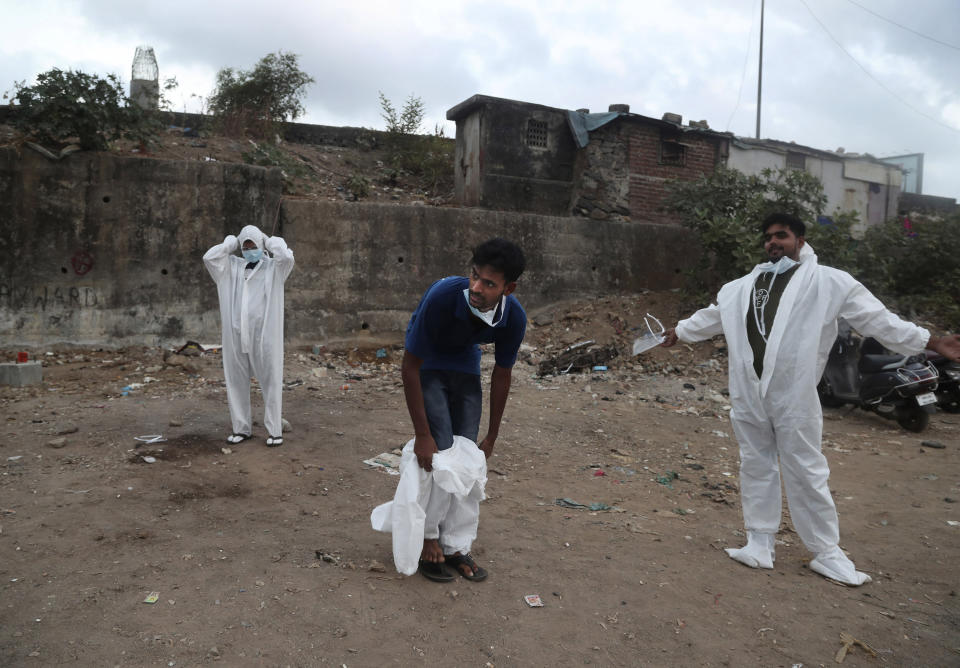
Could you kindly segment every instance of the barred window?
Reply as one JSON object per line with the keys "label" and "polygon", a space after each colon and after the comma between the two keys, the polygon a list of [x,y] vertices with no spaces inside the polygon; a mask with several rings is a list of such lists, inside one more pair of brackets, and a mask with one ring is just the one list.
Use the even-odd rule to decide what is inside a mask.
{"label": "barred window", "polygon": [[685,158],[686,146],[674,141],[667,141],[661,140],[659,147],[658,163],[662,165],[677,166],[681,167],[685,165]]}
{"label": "barred window", "polygon": [[786,157],[786,166],[788,169],[805,170],[805,155],[797,152],[787,152]]}
{"label": "barred window", "polygon": [[526,142],[528,146],[540,148],[548,148],[547,135],[548,125],[546,121],[541,121],[534,119],[529,119],[528,122],[526,136]]}

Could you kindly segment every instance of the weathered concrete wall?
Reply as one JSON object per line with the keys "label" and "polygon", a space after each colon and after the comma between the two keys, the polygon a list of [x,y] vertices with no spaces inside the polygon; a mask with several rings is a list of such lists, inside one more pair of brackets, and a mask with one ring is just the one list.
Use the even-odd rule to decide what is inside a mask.
{"label": "weathered concrete wall", "polygon": [[466,274],[472,247],[492,236],[503,236],[516,242],[524,249],[529,265],[515,294],[529,310],[565,299],[611,293],[631,293],[646,288],[666,289],[680,286],[683,271],[698,255],[687,230],[671,226],[621,223],[461,208],[407,207],[367,204],[292,201],[284,203],[284,231],[298,261],[287,286],[287,338],[313,341],[366,334],[400,336],[420,296],[434,280],[447,275]]}
{"label": "weathered concrete wall", "polygon": [[576,149],[567,121],[567,111],[560,109],[481,95],[475,95],[449,110],[446,117],[457,122],[455,188],[459,204],[469,206],[478,205],[489,209],[532,212],[551,215],[568,215]]}
{"label": "weathered concrete wall", "polygon": [[[200,260],[206,249],[249,222],[271,230],[281,185],[276,170],[220,163],[175,162],[80,153],[60,162],[0,150],[0,210],[4,211],[0,240],[0,346],[9,347],[71,343],[109,346],[174,344],[187,340],[218,341],[220,333],[216,291]],[[497,234],[517,241],[528,254],[528,269],[516,294],[529,309],[569,298],[679,286],[682,272],[697,255],[689,232],[672,226],[624,223],[467,209],[283,200],[277,230],[294,250],[298,265],[289,279],[286,300],[286,339],[292,343],[311,343],[363,336],[398,340],[421,293],[438,277],[465,272],[472,245]]]}
{"label": "weathered concrete wall", "polygon": [[237,164],[180,162],[113,156],[107,153],[77,153],[55,163],[27,149],[19,156],[11,149],[0,151],[0,249],[0,345],[64,342],[109,345],[179,340],[216,329],[216,297],[209,278],[198,270],[198,259],[208,246],[247,223],[272,226],[282,185],[279,171]]}

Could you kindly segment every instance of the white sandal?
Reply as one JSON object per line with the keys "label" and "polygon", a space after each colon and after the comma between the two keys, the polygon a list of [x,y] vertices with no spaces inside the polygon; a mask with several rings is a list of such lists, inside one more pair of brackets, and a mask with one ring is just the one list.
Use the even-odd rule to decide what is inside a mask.
{"label": "white sandal", "polygon": [[251,438],[251,435],[247,434],[240,434],[234,433],[227,437],[227,443],[232,444],[237,444],[241,442]]}
{"label": "white sandal", "polygon": [[266,439],[266,445],[269,447],[275,447],[279,446],[283,444],[283,437],[273,437],[271,436]]}

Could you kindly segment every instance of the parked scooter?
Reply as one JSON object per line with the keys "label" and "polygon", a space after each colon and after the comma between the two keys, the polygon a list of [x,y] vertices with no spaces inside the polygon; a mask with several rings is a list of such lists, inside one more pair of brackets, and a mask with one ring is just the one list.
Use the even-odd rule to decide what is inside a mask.
{"label": "parked scooter", "polygon": [[936,392],[939,407],[948,413],[960,413],[960,364],[931,351],[926,351],[927,361],[937,368],[939,374],[938,385]]}
{"label": "parked scooter", "polygon": [[924,430],[929,422],[929,415],[936,411],[938,371],[922,354],[909,357],[885,354],[879,343],[870,338],[863,339],[854,333],[849,324],[841,321],[838,337],[832,349],[818,389],[822,405],[835,407],[850,404],[896,421],[904,429],[915,432]]}

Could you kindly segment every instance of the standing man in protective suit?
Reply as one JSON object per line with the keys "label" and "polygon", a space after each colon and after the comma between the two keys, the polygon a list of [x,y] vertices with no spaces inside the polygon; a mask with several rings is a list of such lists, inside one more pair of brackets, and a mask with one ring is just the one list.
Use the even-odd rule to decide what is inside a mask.
{"label": "standing man in protective suit", "polygon": [[840,549],[837,511],[828,486],[829,466],[821,451],[822,413],[816,388],[838,331],[837,318],[844,318],[861,334],[874,337],[889,349],[909,355],[928,348],[954,360],[960,358],[960,336],[934,337],[925,329],[899,319],[847,272],[819,265],[814,251],[805,241],[805,225],[798,217],[776,212],[763,221],[764,246],[770,261],[758,265],[748,274],[721,287],[715,304],[700,310],[665,333],[664,346],[705,340],[722,333],[726,337],[729,351],[729,385],[732,408],[731,421],[740,446],[740,476],[742,511],[747,532],[747,546],[726,550],[730,557],[752,568],[773,568],[775,537],[781,521],[781,471],[794,526],[805,546],[815,554],[809,566],[817,573],[849,585],[860,585],[871,581]]}
{"label": "standing man in protective suit", "polygon": [[[284,283],[295,265],[293,253],[281,237],[266,237],[257,226],[249,225],[243,228],[238,236],[228,235],[223,242],[211,248],[202,258],[216,284],[219,298],[222,332],[222,354],[228,402],[233,431],[226,441],[233,445],[250,438],[252,434],[250,391],[251,375],[258,380],[264,401],[264,425],[268,433],[266,444],[273,447],[283,444],[281,415],[283,360]],[[236,255],[236,250],[241,250],[243,257]]]}

